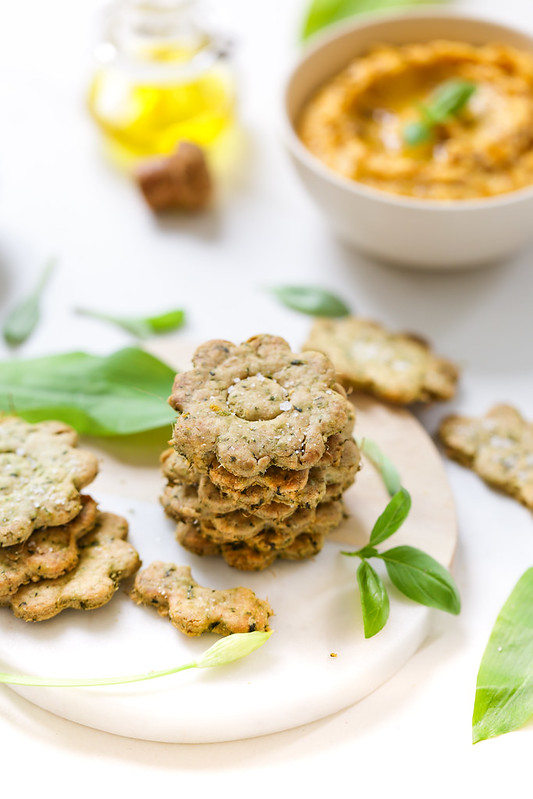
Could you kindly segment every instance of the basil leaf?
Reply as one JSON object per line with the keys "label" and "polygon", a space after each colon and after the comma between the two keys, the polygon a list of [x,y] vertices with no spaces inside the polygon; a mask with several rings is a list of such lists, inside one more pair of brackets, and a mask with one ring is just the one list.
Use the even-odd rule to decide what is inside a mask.
{"label": "basil leaf", "polygon": [[427,2],[434,2],[434,0],[312,0],[308,9],[302,26],[301,39],[305,40],[312,35],[330,25],[357,14],[364,13],[398,7],[405,7],[417,5]]}
{"label": "basil leaf", "polygon": [[81,315],[87,316],[112,323],[139,338],[144,339],[157,334],[166,333],[178,329],[184,324],[185,318],[185,312],[180,309],[169,311],[156,316],[146,317],[127,317],[117,316],[85,308],[77,308],[76,312]]}
{"label": "basil leaf", "polygon": [[79,352],[22,360],[12,360],[0,363],[0,410],[17,414],[28,421],[35,422],[54,418],[70,424],[80,433],[105,436],[125,435],[157,428],[172,423],[176,414],[165,402],[171,392],[175,371],[155,357],[137,348],[126,348],[104,357]]}
{"label": "basil leaf", "polygon": [[423,120],[407,124],[404,128],[403,133],[404,141],[411,146],[416,146],[428,140],[433,134],[436,125],[444,123],[463,109],[476,90],[476,84],[460,79],[452,79],[444,83],[435,90],[429,103],[419,107]]}
{"label": "basil leaf", "polygon": [[379,471],[387,489],[388,493],[392,496],[401,490],[401,482],[399,474],[395,466],[384,454],[373,440],[366,438],[362,439],[357,439],[357,443],[362,452],[370,459],[373,464]]}
{"label": "basil leaf", "polygon": [[425,122],[413,122],[406,125],[403,131],[403,137],[405,142],[410,146],[416,146],[430,139],[432,132],[432,126]]}
{"label": "basil leaf", "polygon": [[363,560],[360,564],[357,571],[357,579],[359,587],[364,627],[364,638],[374,637],[385,625],[389,616],[389,599],[384,585],[380,577],[367,561]]}
{"label": "basil leaf", "polygon": [[461,605],[458,590],[453,579],[447,570],[433,558],[420,550],[409,546],[400,546],[381,553],[379,557],[384,561],[390,578],[393,583],[404,595],[421,604],[454,614],[459,614]]}
{"label": "basil leaf", "polygon": [[358,557],[362,559],[368,559],[372,557],[378,557],[379,555],[378,550],[370,546],[366,546],[361,549],[357,551],[349,552],[351,551],[341,551],[341,554],[350,557]]}
{"label": "basil leaf", "polygon": [[473,719],[473,743],[506,733],[519,728],[533,716],[533,568],[529,568],[521,577],[499,613],[482,658],[477,679]]}
{"label": "basil leaf", "polygon": [[155,316],[147,317],[145,321],[148,325],[151,331],[155,334],[167,333],[178,329],[183,326],[185,319],[185,311],[181,309],[176,309]]}
{"label": "basil leaf", "polygon": [[39,322],[40,314],[40,306],[41,296],[55,266],[55,261],[50,261],[44,269],[33,291],[18,305],[10,312],[3,326],[3,335],[4,339],[9,345],[16,346],[25,342],[33,332]]}
{"label": "basil leaf", "polygon": [[462,110],[476,90],[476,85],[472,82],[460,79],[454,79],[447,81],[437,88],[433,95],[432,101],[425,108],[425,114],[427,118],[437,124],[444,122],[452,116],[457,114]]}
{"label": "basil leaf", "polygon": [[283,285],[271,287],[272,293],[286,306],[294,310],[310,315],[328,317],[342,317],[350,314],[350,310],[346,304],[335,295],[318,287],[299,285]]}
{"label": "basil leaf", "polygon": [[384,511],[377,519],[372,530],[369,541],[370,546],[374,546],[384,541],[396,532],[405,520],[411,507],[411,499],[410,495],[405,488],[401,488],[392,498],[389,502]]}

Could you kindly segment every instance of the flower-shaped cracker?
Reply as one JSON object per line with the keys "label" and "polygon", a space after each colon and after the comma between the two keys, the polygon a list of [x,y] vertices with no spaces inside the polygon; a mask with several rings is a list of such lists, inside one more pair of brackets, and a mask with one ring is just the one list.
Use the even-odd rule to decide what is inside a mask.
{"label": "flower-shaped cracker", "polygon": [[16,616],[26,621],[41,621],[54,617],[66,608],[89,610],[101,607],[111,600],[118,588],[120,581],[134,574],[141,564],[138,554],[131,544],[127,543],[128,524],[124,518],[110,513],[99,513],[96,527],[79,541],[79,562],[74,570],[55,579],[48,579],[24,586],[5,600]]}
{"label": "flower-shaped cracker", "polygon": [[91,452],[76,449],[77,435],[73,429],[62,423],[53,421],[36,424],[30,424],[16,417],[1,417],[0,422],[0,546],[9,546],[26,540],[36,528],[67,524],[81,511],[82,504],[79,491],[94,479],[98,471],[98,460]]}
{"label": "flower-shaped cracker", "polygon": [[8,547],[0,548],[0,604],[23,584],[44,579],[53,579],[73,569],[78,564],[79,554],[77,543],[79,539],[94,528],[97,520],[97,505],[89,496],[82,496],[83,509],[74,519],[66,524],[37,530],[24,542]]}
{"label": "flower-shaped cracker", "polygon": [[315,465],[324,453],[328,437],[345,429],[351,418],[352,410],[343,390],[336,382],[334,367],[324,355],[314,352],[294,355],[285,339],[264,335],[255,337],[240,345],[218,340],[207,342],[196,351],[193,360],[194,370],[177,375],[169,402],[180,414],[175,425],[173,439],[176,450],[201,471],[206,472],[215,459],[231,473],[244,476],[261,475],[271,465],[293,470],[305,469]]}
{"label": "flower-shaped cracker", "polygon": [[427,343],[417,336],[391,333],[375,322],[359,318],[346,317],[339,319],[316,319],[304,348],[323,352],[330,358],[343,382],[386,401],[398,404],[409,404],[417,401],[426,402],[437,400],[448,400],[454,396],[459,374],[455,364],[434,354]]}
{"label": "flower-shaped cracker", "polygon": [[514,407],[502,404],[494,406],[485,416],[478,418],[470,418],[456,415],[447,418],[441,423],[440,436],[448,455],[472,469],[488,483],[511,495],[533,510],[533,423],[526,421]]}

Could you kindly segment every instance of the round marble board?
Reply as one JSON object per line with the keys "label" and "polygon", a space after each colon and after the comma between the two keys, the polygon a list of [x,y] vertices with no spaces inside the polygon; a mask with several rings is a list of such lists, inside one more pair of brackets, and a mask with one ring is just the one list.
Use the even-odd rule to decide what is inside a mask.
{"label": "round marble board", "polygon": [[[100,475],[89,491],[102,509],[124,515],[130,523],[130,538],[146,566],[155,559],[190,565],[196,582],[216,589],[244,584],[269,601],[275,612],[270,624],[275,632],[264,646],[238,663],[215,669],[192,670],[151,681],[121,686],[82,688],[11,687],[28,700],[62,717],[102,730],[139,739],[183,743],[225,741],[272,733],[317,720],[361,700],[399,670],[425,639],[432,611],[404,598],[387,582],[391,599],[390,617],[385,629],[372,639],[364,639],[356,578],[358,560],[341,556],[341,549],[362,547],[389,498],[373,465],[365,461],[354,486],[344,495],[348,517],[329,538],[322,552],[310,561],[294,562],[282,561],[259,573],[238,572],[217,558],[200,558],[183,550],[174,539],[174,523],[166,518],[157,500],[163,484],[157,457],[165,443],[160,433],[120,440],[86,440],[81,445],[99,450],[102,460]],[[181,634],[151,608],[135,606],[122,588],[108,605],[91,613],[69,610],[46,622],[27,625],[2,608],[0,615],[0,670],[51,677],[104,677],[160,670],[192,661],[218,638],[210,633],[193,640]],[[394,462],[413,501],[409,519],[386,545],[410,544],[421,548],[449,567],[458,537],[454,505],[441,460],[430,438],[411,414],[356,394],[356,436],[372,438]],[[185,368],[192,348],[173,342],[158,344],[157,353],[178,368]]]}

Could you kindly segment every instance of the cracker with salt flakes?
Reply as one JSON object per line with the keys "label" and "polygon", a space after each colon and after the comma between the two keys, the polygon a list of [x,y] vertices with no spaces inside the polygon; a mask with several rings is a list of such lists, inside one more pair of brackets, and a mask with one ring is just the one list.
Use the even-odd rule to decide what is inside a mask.
{"label": "cracker with salt flakes", "polygon": [[436,355],[426,341],[416,335],[405,333],[392,333],[376,322],[356,317],[346,317],[338,319],[317,319],[314,323],[304,349],[322,352],[330,358],[342,382],[359,390],[395,404],[405,405],[417,402],[429,402],[437,400],[449,400],[455,395],[459,372],[458,367],[449,360]]}
{"label": "cracker with salt flakes", "polygon": [[448,455],[473,470],[488,483],[517,499],[533,511],[533,423],[526,421],[516,408],[506,404],[493,406],[483,417],[473,418],[456,415],[446,418],[441,424],[439,434]]}
{"label": "cracker with salt flakes", "polygon": [[78,540],[96,526],[97,506],[93,499],[87,496],[82,496],[82,510],[73,520],[63,525],[37,530],[24,542],[8,547],[0,548],[0,603],[14,593],[24,584],[45,579],[53,579],[73,569],[77,564],[79,557]]}
{"label": "cracker with salt flakes", "polygon": [[43,621],[51,618],[68,608],[87,610],[98,608],[110,601],[119,587],[121,581],[135,573],[140,566],[140,559],[134,547],[125,540],[128,533],[128,524],[124,518],[110,513],[99,513],[95,528],[79,540],[79,560],[75,570],[55,579],[49,579],[21,587],[7,602],[16,616],[26,621]]}
{"label": "cracker with salt flakes", "polygon": [[66,524],[79,514],[83,506],[79,491],[94,480],[98,472],[98,460],[92,452],[77,448],[78,436],[72,428],[60,422],[53,421],[31,424],[12,416],[0,417],[0,547],[10,546],[25,541],[36,529]]}

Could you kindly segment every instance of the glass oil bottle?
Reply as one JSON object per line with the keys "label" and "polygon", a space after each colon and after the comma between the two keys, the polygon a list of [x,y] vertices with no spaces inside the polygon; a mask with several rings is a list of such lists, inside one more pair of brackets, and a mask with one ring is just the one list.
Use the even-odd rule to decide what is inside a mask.
{"label": "glass oil bottle", "polygon": [[201,16],[197,0],[116,0],[107,9],[102,40],[96,50],[97,64],[89,91],[89,106],[92,115],[102,130],[112,155],[126,165],[146,156],[171,153],[182,139],[191,141],[208,150],[218,147],[234,125],[235,111],[235,82],[229,59],[229,42],[209,31]]}

